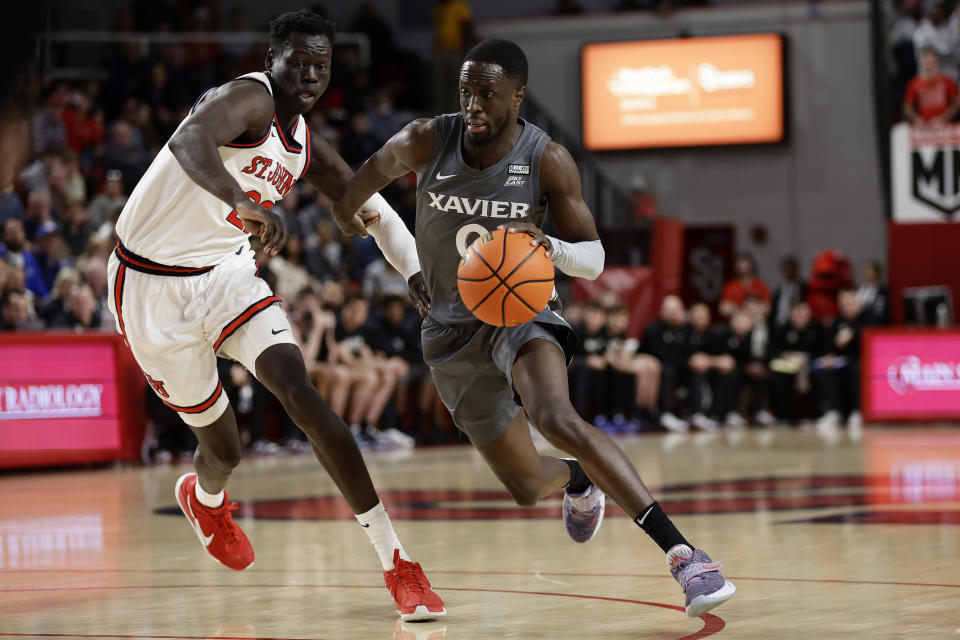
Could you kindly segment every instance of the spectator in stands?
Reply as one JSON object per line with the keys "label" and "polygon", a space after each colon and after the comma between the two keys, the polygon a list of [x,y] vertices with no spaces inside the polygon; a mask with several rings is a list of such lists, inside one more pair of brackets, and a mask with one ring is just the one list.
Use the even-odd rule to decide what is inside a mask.
{"label": "spectator in stands", "polygon": [[955,12],[949,12],[946,2],[938,1],[930,6],[926,17],[921,20],[913,36],[916,60],[921,60],[924,50],[931,48],[939,58],[939,65],[945,74],[956,81],[958,74],[958,45],[960,45],[960,19]]}
{"label": "spectator in stands", "polygon": [[112,125],[109,140],[106,146],[103,161],[106,166],[111,166],[121,171],[125,192],[130,193],[146,170],[150,160],[139,134],[130,123],[121,119]]}
{"label": "spectator in stands", "polygon": [[345,417],[360,446],[408,446],[412,444],[408,436],[393,433],[390,429],[383,431],[376,428],[395,390],[402,362],[375,353],[371,345],[371,333],[366,325],[369,315],[369,301],[359,295],[351,295],[344,303],[335,333],[336,342],[335,361],[348,366],[353,380],[349,409]]}
{"label": "spectator in stands", "polygon": [[86,207],[83,200],[74,200],[67,203],[62,215],[62,224],[60,233],[70,253],[74,257],[81,255],[88,246],[93,230],[88,220]]}
{"label": "spectator in stands", "polygon": [[313,276],[324,282],[333,279],[339,279],[342,273],[342,260],[343,247],[337,239],[338,230],[330,220],[323,220],[315,226],[313,246],[307,251],[306,264],[309,271]]}
{"label": "spectator in stands", "polygon": [[797,302],[806,300],[807,294],[807,287],[800,273],[798,260],[795,256],[789,255],[781,258],[780,267],[782,281],[775,289],[772,296],[770,319],[773,327],[779,327],[785,325],[788,321],[790,309]]}
{"label": "spectator in stands", "polygon": [[[636,432],[640,426],[630,421],[637,412],[636,399],[636,378],[631,366],[623,366],[624,361],[633,357],[637,347],[637,341],[629,338],[627,334],[630,318],[630,313],[627,307],[619,302],[606,310],[607,318],[605,327],[606,345],[603,355],[606,365],[603,375],[601,416],[598,416],[597,426],[608,432]],[[610,421],[605,423],[601,418],[610,417]]]}
{"label": "spectator in stands", "polygon": [[906,118],[916,125],[927,123],[940,124],[953,120],[960,106],[960,95],[956,81],[940,71],[938,55],[932,47],[928,46],[922,50],[920,60],[920,73],[908,83],[903,101],[902,111]]}
{"label": "spectator in stands", "polygon": [[355,170],[365,161],[379,149],[380,144],[377,139],[370,131],[370,121],[366,112],[358,112],[351,115],[348,129],[343,136],[340,142],[340,151],[344,160]]}
{"label": "spectator in stands", "polygon": [[749,409],[753,415],[754,422],[762,426],[772,426],[776,421],[771,409],[772,394],[771,389],[771,373],[769,369],[771,334],[768,318],[768,306],[761,300],[751,297],[745,301],[744,311],[751,321],[751,327],[749,339],[749,355],[743,369],[745,385],[750,393]]}
{"label": "spectator in stands", "polygon": [[459,110],[457,78],[464,51],[474,38],[472,31],[472,11],[470,5],[463,0],[437,0],[432,11],[433,33],[433,69],[434,113],[447,113]]}
{"label": "spectator in stands", "polygon": [[101,325],[100,309],[98,303],[90,286],[86,284],[81,284],[73,288],[63,313],[50,319],[48,327],[56,328],[72,329],[76,331],[91,329],[99,329]]}
{"label": "spectator in stands", "polygon": [[62,239],[58,225],[51,220],[40,225],[35,236],[32,253],[36,262],[45,286],[48,291],[52,291],[54,283],[60,270],[71,265],[67,258],[69,254]]}
{"label": "spectator in stands", "polygon": [[380,89],[376,94],[374,105],[367,112],[370,134],[377,142],[378,146],[383,144],[406,124],[406,119],[401,117],[394,109],[392,93],[386,89]]}
{"label": "spectator in stands", "polygon": [[43,329],[42,323],[35,317],[30,296],[23,290],[8,288],[0,296],[0,330],[7,331],[31,331]]}
{"label": "spectator in stands", "polygon": [[23,222],[24,230],[28,237],[34,237],[40,225],[50,222],[54,222],[56,217],[54,214],[52,198],[50,192],[44,188],[42,189],[31,191],[27,200],[27,205]]}
{"label": "spectator in stands", "polygon": [[737,255],[735,262],[735,278],[729,281],[724,285],[719,306],[720,315],[728,319],[734,311],[741,308],[747,297],[755,297],[770,305],[770,295],[768,286],[757,274],[756,262],[751,254],[744,252]]}
{"label": "spectator in stands", "polygon": [[104,139],[102,112],[94,113],[90,97],[81,91],[74,91],[70,96],[69,103],[63,112],[62,116],[65,127],[67,147],[77,154],[83,154],[89,150],[98,148],[103,145]]}
{"label": "spectator in stands", "polygon": [[269,261],[270,268],[276,276],[277,280],[274,289],[276,294],[287,300],[291,300],[302,290],[310,287],[311,279],[303,261],[304,256],[303,245],[301,238],[291,233],[279,256],[272,257]]}
{"label": "spectator in stands", "polygon": [[686,323],[686,315],[683,303],[680,298],[674,295],[667,295],[662,302],[659,318],[650,324],[643,333],[640,346],[642,351],[657,358],[661,367],[661,374],[658,407],[660,414],[660,426],[671,431],[683,432],[688,430],[689,424],[674,413],[677,388],[686,381],[687,370],[686,363],[688,352],[687,341],[689,329]]}
{"label": "spectator in stands", "polygon": [[69,299],[72,292],[81,283],[81,276],[77,269],[68,266],[60,270],[52,284],[50,301],[37,309],[37,314],[47,327],[51,326],[55,318],[68,314]]}
{"label": "spectator in stands", "polygon": [[20,219],[10,218],[4,224],[1,239],[4,246],[0,247],[0,252],[13,267],[22,269],[24,273],[25,286],[37,300],[44,301],[49,295],[49,290],[44,282],[42,271],[33,254],[28,250],[24,225]]}
{"label": "spectator in stands", "polygon": [[[582,322],[574,327],[578,338],[570,366],[569,379],[572,401],[575,407],[582,416],[592,415],[596,417],[602,416],[606,408],[602,406],[604,373],[608,365],[605,356],[607,350],[606,325],[606,311],[598,301],[591,301],[585,305]],[[607,416],[603,416],[603,421],[607,421]]]}
{"label": "spectator in stands", "polygon": [[890,324],[889,293],[887,286],[882,281],[882,274],[883,268],[879,261],[871,260],[864,264],[861,273],[861,283],[857,290],[857,296],[862,312],[864,325],[881,326]]}
{"label": "spectator in stands", "polygon": [[704,390],[712,402],[716,397],[716,390],[721,378],[733,374],[735,367],[731,357],[721,353],[717,335],[711,328],[711,317],[709,307],[701,302],[692,306],[689,311],[690,325],[687,341],[688,357],[686,363],[689,371],[688,390],[688,408],[691,415],[690,421],[693,426],[706,431],[715,431],[720,424],[708,415],[715,413],[705,405]]}
{"label": "spectator in stands", "polygon": [[38,110],[33,120],[34,152],[38,153],[49,147],[64,148],[67,142],[67,133],[63,118],[63,111],[66,100],[66,85],[59,85],[47,98],[42,109]]}
{"label": "spectator in stands", "polygon": [[[822,331],[820,325],[813,320],[810,308],[806,302],[799,302],[792,307],[788,324],[776,331],[773,336],[770,368],[773,374],[774,407],[777,417],[791,423],[795,423],[799,416],[799,408],[798,395],[809,394],[812,390],[810,382],[810,368],[813,358],[818,354],[822,344]],[[816,399],[811,397],[807,404],[806,418],[811,418],[816,412]]]}
{"label": "spectator in stands", "polygon": [[364,273],[362,284],[363,295],[373,302],[378,302],[385,297],[398,296],[405,300],[408,293],[408,284],[400,273],[384,258],[380,257],[369,264]]}
{"label": "spectator in stands", "polygon": [[715,404],[715,414],[727,427],[742,428],[746,426],[746,422],[739,410],[740,392],[748,374],[747,370],[753,359],[751,339],[754,323],[750,314],[744,310],[735,312],[731,317],[729,325],[719,332],[717,341],[720,361],[731,367],[726,373],[721,373],[716,389]]}
{"label": "spectator in stands", "polygon": [[87,218],[91,227],[99,232],[100,227],[107,222],[112,222],[118,209],[122,209],[127,200],[124,189],[121,171],[109,168],[106,172],[102,193],[97,194],[91,201],[87,209]]}
{"label": "spectator in stands", "polygon": [[844,416],[850,429],[859,429],[862,425],[860,409],[860,334],[864,323],[857,291],[851,288],[840,290],[838,297],[838,315],[826,329],[822,355],[814,361],[813,374],[825,411],[817,423],[817,428],[826,431],[835,430]]}

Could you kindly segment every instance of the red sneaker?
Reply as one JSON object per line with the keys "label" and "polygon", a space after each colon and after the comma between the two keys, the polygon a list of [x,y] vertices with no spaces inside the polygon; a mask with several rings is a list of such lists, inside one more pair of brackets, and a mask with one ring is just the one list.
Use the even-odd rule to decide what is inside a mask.
{"label": "red sneaker", "polygon": [[206,553],[222,565],[238,571],[248,568],[254,561],[254,551],[247,537],[232,518],[231,513],[239,507],[236,503],[230,503],[225,491],[223,505],[218,508],[209,508],[201,504],[196,498],[195,489],[197,478],[197,473],[189,473],[180,477],[176,484],[175,493],[179,506],[195,531]]}
{"label": "red sneaker", "polygon": [[384,572],[385,582],[395,602],[397,612],[403,621],[416,621],[429,620],[446,615],[444,603],[438,594],[433,591],[419,564],[404,560],[399,556],[399,549],[396,549],[393,557],[394,569]]}

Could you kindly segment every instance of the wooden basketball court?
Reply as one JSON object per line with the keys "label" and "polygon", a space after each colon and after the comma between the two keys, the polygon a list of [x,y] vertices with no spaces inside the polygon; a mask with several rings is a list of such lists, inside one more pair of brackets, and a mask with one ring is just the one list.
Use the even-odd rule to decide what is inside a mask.
{"label": "wooden basketball court", "polygon": [[0,475],[0,638],[258,638],[363,639],[570,638],[719,639],[960,638],[960,431],[913,427],[832,435],[785,429],[708,434],[632,437],[621,442],[689,539],[725,564],[724,573],[738,586],[738,596],[699,620],[685,617],[681,590],[667,573],[661,551],[614,507],[595,540],[583,546],[568,540],[559,517],[559,498],[527,511],[514,506],[473,449],[465,446],[367,455],[373,476],[410,554],[421,563],[449,609],[446,619],[432,623],[398,623],[370,544],[321,467],[308,456],[246,459],[227,487],[256,550],[256,565],[241,574],[219,567],[205,555],[174,503],[173,483],[189,466]]}

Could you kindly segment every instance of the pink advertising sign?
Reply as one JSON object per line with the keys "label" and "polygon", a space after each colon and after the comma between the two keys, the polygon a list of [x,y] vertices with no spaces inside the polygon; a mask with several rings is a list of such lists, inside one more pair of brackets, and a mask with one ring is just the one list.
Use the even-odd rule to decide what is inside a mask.
{"label": "pink advertising sign", "polygon": [[0,342],[0,452],[11,451],[78,449],[99,450],[120,448],[121,440],[117,377],[114,345],[107,342],[47,343],[24,340],[22,344]]}
{"label": "pink advertising sign", "polygon": [[894,419],[960,419],[960,332],[893,330],[872,330],[864,333],[862,349],[863,356],[862,373],[864,412],[868,419],[877,420]]}

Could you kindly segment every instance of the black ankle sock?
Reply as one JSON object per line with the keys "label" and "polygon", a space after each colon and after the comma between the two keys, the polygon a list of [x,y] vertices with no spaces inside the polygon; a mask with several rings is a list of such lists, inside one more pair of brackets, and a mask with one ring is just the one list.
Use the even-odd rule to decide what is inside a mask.
{"label": "black ankle sock", "polygon": [[592,483],[583,470],[579,462],[575,459],[568,459],[564,458],[562,459],[570,468],[571,479],[564,488],[569,494],[580,494],[587,490]]}
{"label": "black ankle sock", "polygon": [[678,544],[683,544],[693,547],[678,530],[656,501],[655,501],[633,520],[645,531],[664,552],[668,552],[672,547]]}

